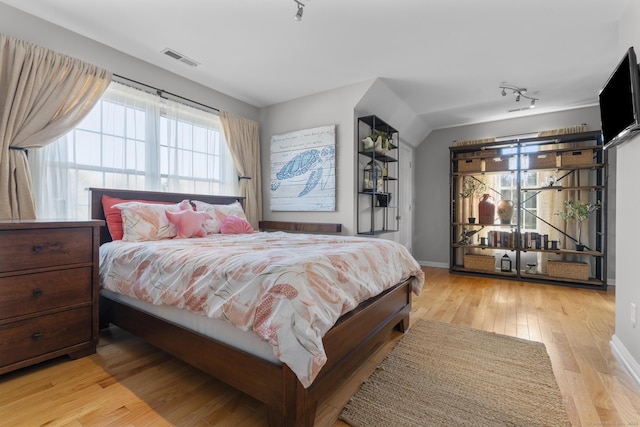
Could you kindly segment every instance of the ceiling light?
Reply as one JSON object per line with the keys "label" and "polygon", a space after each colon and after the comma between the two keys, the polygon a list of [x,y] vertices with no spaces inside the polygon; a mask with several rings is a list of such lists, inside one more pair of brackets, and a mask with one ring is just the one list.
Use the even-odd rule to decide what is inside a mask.
{"label": "ceiling light", "polygon": [[298,9],[296,14],[294,17],[295,20],[300,21],[302,20],[302,18],[304,10],[304,4],[296,0],[293,1],[298,4]]}
{"label": "ceiling light", "polygon": [[530,105],[527,109],[535,108],[536,102],[540,98],[537,98],[528,93],[526,88],[522,88],[512,85],[504,84],[498,87],[501,89],[501,96],[507,96],[507,91],[511,91],[514,96],[515,94],[515,101],[519,102],[522,97],[531,101]]}

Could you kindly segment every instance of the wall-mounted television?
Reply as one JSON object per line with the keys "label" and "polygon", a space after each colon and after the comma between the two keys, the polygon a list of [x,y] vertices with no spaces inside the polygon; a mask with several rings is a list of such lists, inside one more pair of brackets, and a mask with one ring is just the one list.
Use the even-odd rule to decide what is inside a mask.
{"label": "wall-mounted television", "polygon": [[630,47],[600,91],[599,100],[604,147],[616,144],[628,138],[631,134],[640,129],[640,72],[633,47]]}

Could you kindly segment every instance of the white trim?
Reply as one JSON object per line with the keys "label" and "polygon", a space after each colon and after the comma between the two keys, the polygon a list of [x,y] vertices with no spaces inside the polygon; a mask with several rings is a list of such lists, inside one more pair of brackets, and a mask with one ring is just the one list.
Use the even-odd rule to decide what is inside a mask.
{"label": "white trim", "polygon": [[615,286],[615,279],[609,278],[607,280],[607,285],[611,286]]}
{"label": "white trim", "polygon": [[450,266],[446,263],[442,263],[425,261],[418,261],[419,265],[427,267],[431,267],[444,268],[448,269],[449,267]]}
{"label": "white trim", "polygon": [[619,340],[615,334],[611,338],[610,344],[614,353],[620,360],[627,369],[633,379],[640,385],[640,363],[634,359],[630,352],[626,348],[623,343]]}

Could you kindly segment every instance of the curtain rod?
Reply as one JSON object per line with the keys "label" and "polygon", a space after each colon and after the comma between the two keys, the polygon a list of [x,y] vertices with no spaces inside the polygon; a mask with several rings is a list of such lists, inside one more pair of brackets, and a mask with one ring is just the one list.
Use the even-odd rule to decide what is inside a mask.
{"label": "curtain rod", "polygon": [[113,73],[113,77],[114,76],[120,79],[126,80],[145,87],[152,89],[156,92],[158,96],[162,96],[163,94],[167,94],[173,97],[207,108],[215,111],[220,112],[219,108],[215,108],[210,106],[190,99],[155,87],[123,76]]}

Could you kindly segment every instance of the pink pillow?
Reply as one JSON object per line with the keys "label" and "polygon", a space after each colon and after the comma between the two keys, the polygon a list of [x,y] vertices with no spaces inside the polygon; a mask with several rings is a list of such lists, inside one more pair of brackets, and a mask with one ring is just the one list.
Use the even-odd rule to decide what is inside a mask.
{"label": "pink pillow", "polygon": [[221,234],[250,234],[254,232],[254,231],[251,225],[246,219],[237,216],[231,215],[225,218],[222,222],[221,227]]}
{"label": "pink pillow", "polygon": [[238,201],[228,205],[213,205],[202,201],[194,200],[193,202],[196,211],[201,211],[210,213],[212,215],[212,219],[207,221],[205,224],[206,229],[209,234],[221,232],[221,225],[225,218],[232,215],[246,219],[242,206]]}
{"label": "pink pillow", "polygon": [[182,238],[201,237],[206,236],[207,232],[204,226],[206,221],[212,219],[212,216],[206,212],[198,212],[188,209],[187,209],[176,212],[166,211],[165,213],[169,221],[177,227],[177,234],[175,238],[184,239]]}

